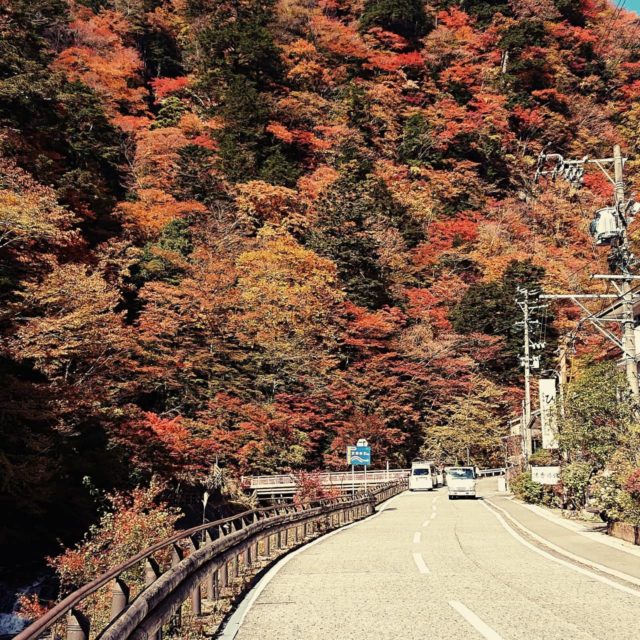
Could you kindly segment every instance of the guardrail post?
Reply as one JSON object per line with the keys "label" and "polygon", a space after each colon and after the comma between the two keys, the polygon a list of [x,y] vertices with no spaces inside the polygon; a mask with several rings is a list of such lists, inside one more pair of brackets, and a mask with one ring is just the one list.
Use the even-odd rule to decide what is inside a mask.
{"label": "guardrail post", "polygon": [[201,589],[199,584],[194,587],[194,588],[191,592],[191,601],[192,611],[193,615],[197,617],[201,615]]}
{"label": "guardrail post", "polygon": [[112,600],[110,620],[114,620],[126,607],[128,605],[130,592],[129,588],[121,578],[116,578],[112,586]]}
{"label": "guardrail post", "polygon": [[178,565],[182,560],[184,555],[182,549],[176,544],[172,544],[171,561],[171,566],[174,567]]}
{"label": "guardrail post", "polygon": [[[175,567],[181,562],[184,556],[183,550],[176,544],[172,544],[171,561],[171,567]],[[175,631],[181,628],[182,620],[182,606],[179,606],[173,615],[170,620],[170,630]]]}
{"label": "guardrail post", "polygon": [[267,534],[264,540],[264,546],[265,556],[268,560],[271,556],[271,534]]}
{"label": "guardrail post", "polygon": [[[161,574],[160,568],[156,560],[152,557],[148,557],[145,562],[145,569],[144,573],[145,581],[145,587],[150,587]],[[160,629],[151,636],[150,640],[161,640],[162,634],[162,630]]]}
{"label": "guardrail post", "polygon": [[207,596],[210,601],[214,601],[218,599],[219,594],[218,579],[218,571],[212,571],[207,577]]}
{"label": "guardrail post", "polygon": [[145,587],[150,587],[161,574],[158,564],[154,558],[150,557],[145,560]]}
{"label": "guardrail post", "polygon": [[218,588],[221,589],[226,588],[228,583],[228,578],[229,572],[228,567],[228,563],[225,561],[221,567],[217,570],[218,576],[217,578],[218,582]]}
{"label": "guardrail post", "polygon": [[90,624],[88,618],[81,612],[75,609],[71,609],[67,614],[66,635],[66,640],[89,640]]}

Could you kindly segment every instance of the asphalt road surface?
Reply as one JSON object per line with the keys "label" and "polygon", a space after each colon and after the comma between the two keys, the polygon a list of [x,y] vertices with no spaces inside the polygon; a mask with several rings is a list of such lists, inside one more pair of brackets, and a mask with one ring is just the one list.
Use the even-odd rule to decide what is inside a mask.
{"label": "asphalt road surface", "polygon": [[[301,640],[450,639],[483,638],[493,640],[592,639],[629,640],[640,639],[640,586],[613,579],[584,563],[578,564],[540,549],[535,541],[515,530],[483,500],[447,500],[446,488],[433,492],[405,493],[389,501],[378,515],[321,539],[291,556],[261,584],[250,605],[242,607],[237,640]],[[640,555],[624,554],[635,574],[640,567]]]}

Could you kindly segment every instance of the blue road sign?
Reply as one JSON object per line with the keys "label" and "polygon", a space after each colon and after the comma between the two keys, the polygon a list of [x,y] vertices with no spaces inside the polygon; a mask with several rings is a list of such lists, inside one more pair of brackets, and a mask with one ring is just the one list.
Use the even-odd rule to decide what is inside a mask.
{"label": "blue road sign", "polygon": [[371,463],[371,447],[367,446],[366,447],[358,446],[351,450],[351,459],[350,464],[354,465],[358,465],[369,466]]}

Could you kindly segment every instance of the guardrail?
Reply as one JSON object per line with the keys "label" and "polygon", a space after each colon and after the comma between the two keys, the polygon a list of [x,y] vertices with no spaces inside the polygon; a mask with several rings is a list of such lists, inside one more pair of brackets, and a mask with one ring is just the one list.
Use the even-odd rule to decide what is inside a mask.
{"label": "guardrail", "polygon": [[[387,483],[365,494],[318,501],[304,506],[288,504],[247,511],[234,516],[188,529],[146,549],[76,590],[16,636],[15,640],[57,639],[64,636],[68,640],[87,640],[98,637],[102,640],[160,640],[163,626],[170,623],[174,629],[181,626],[180,608],[190,598],[192,615],[201,615],[203,592],[213,602],[220,597],[220,590],[257,563],[260,546],[265,560],[273,559],[274,553],[300,544],[304,541],[368,516],[374,511],[375,506],[406,489],[407,480]],[[106,623],[97,625],[87,604],[97,593],[111,586],[110,609]],[[135,598],[131,598],[125,576],[142,569],[144,586]]]}
{"label": "guardrail", "polygon": [[504,475],[506,472],[506,468],[495,468],[493,469],[481,469],[478,471],[478,475],[481,476],[487,476]]}
{"label": "guardrail", "polygon": [[[349,471],[339,472],[321,472],[316,475],[322,486],[349,486],[353,483],[358,484],[364,484],[366,478],[366,483],[382,483],[408,477],[411,469],[394,469],[392,470],[381,470],[369,471],[365,474],[362,470],[353,473]],[[278,487],[297,487],[297,480],[295,474],[280,474],[281,475],[245,476],[241,477],[241,485],[247,489],[258,489]]]}

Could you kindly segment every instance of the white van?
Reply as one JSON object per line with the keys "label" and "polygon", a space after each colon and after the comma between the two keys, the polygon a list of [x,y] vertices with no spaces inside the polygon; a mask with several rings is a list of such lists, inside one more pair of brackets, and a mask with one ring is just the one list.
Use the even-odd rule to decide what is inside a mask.
{"label": "white van", "polygon": [[411,473],[409,479],[409,488],[411,491],[420,490],[431,490],[438,486],[437,473],[437,469],[434,463],[429,461],[416,461],[412,463]]}
{"label": "white van", "polygon": [[476,480],[475,469],[472,467],[448,467],[446,470],[446,482],[448,487],[449,499],[457,498],[459,496],[476,498]]}

